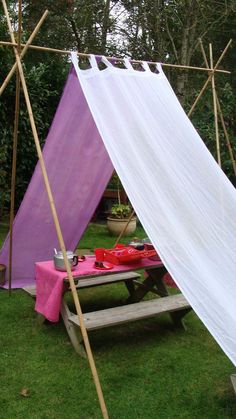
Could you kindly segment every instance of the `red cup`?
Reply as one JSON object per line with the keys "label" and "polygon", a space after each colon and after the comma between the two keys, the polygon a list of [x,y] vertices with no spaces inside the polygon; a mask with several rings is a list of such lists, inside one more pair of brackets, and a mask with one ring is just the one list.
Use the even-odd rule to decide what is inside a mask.
{"label": "red cup", "polygon": [[98,248],[96,249],[95,250],[95,257],[97,262],[101,262],[104,261],[104,248]]}

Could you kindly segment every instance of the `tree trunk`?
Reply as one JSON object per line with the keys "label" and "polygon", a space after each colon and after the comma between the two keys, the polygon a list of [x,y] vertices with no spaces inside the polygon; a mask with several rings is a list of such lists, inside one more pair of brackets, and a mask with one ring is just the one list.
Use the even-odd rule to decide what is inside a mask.
{"label": "tree trunk", "polygon": [[[189,3],[189,7],[187,15],[187,20],[183,28],[182,35],[181,50],[180,48],[179,63],[182,65],[190,65],[191,60],[195,46],[195,39],[196,29],[198,18],[199,7],[194,0]],[[186,87],[188,84],[188,72],[185,71],[178,74],[177,79],[177,94],[181,102],[183,101],[186,95]]]}
{"label": "tree trunk", "polygon": [[109,20],[110,10],[110,0],[106,0],[104,10],[104,15],[102,28],[101,41],[101,46],[102,52],[105,52],[107,39],[107,35],[110,24]]}

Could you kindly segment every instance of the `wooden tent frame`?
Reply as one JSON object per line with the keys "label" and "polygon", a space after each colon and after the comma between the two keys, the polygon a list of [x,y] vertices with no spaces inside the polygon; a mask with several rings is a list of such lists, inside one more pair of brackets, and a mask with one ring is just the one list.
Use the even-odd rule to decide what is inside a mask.
{"label": "wooden tent frame", "polygon": [[[25,45],[21,43],[22,1],[18,1],[18,41],[16,42],[6,3],[6,1],[2,0],[2,3],[11,39],[11,42],[0,41],[0,45],[11,46],[13,49],[16,61],[2,85],[0,89],[0,97],[15,71],[16,71],[16,89],[13,146],[12,172],[11,191],[10,230],[9,280],[9,293],[11,293],[12,252],[12,238],[14,211],[16,168],[16,164],[19,112],[20,106],[20,87],[22,86],[36,148],[37,153],[42,172],[43,177],[52,215],[56,230],[58,239],[64,260],[71,290],[76,310],[79,320],[83,339],[89,363],[97,393],[102,414],[104,419],[109,418],[93,356],[84,321],[80,303],[67,255],[64,241],[58,218],[50,185],[42,153],[36,126],[21,61],[28,49],[28,48],[70,55],[71,51],[60,50],[32,45],[33,40],[49,12],[46,10]],[[232,41],[230,40],[215,65],[213,65],[212,50],[212,46],[210,46],[210,66],[209,66],[201,40],[200,43],[206,67],[183,66],[163,63],[162,65],[181,69],[186,69],[204,71],[208,73],[208,78],[189,112],[188,116],[190,116],[194,110],[196,105],[203,94],[210,81],[212,84],[217,150],[218,163],[221,164],[220,159],[219,134],[218,127],[218,111],[220,116],[221,121],[226,138],[235,174],[236,170],[235,160],[233,154],[216,91],[215,84],[215,73],[230,73],[229,71],[217,69],[220,63],[228,49]],[[111,60],[122,61],[124,60],[114,57],[106,57]],[[78,53],[79,56],[85,57],[89,57],[90,54]],[[131,63],[141,63],[141,60],[131,60]],[[148,62],[148,64],[157,64],[152,62]]]}

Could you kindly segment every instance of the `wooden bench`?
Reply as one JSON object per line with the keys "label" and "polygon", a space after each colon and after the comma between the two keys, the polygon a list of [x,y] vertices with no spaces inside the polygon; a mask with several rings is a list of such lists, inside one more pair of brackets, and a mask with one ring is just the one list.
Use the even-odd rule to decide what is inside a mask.
{"label": "wooden bench", "polygon": [[33,285],[29,286],[23,287],[23,290],[27,293],[32,297],[35,298],[36,296],[36,285]]}
{"label": "wooden bench", "polygon": [[[145,279],[141,281],[141,276],[137,272],[129,271],[118,272],[113,274],[107,272],[100,275],[79,276],[74,278],[77,289],[80,289],[115,283],[123,281],[128,289],[130,296],[125,305],[120,306],[83,314],[85,326],[88,331],[111,326],[153,317],[165,313],[169,313],[176,327],[186,328],[181,318],[191,310],[191,307],[182,294],[173,295],[169,295],[162,279],[167,269],[162,265],[157,266],[146,269],[148,275]],[[86,356],[83,345],[83,341],[78,316],[70,310],[67,299],[63,295],[60,308],[60,313],[72,344],[76,352],[82,356]],[[153,292],[160,297],[152,300],[143,301],[143,299],[148,292]],[[23,289],[34,298],[36,295],[36,286],[30,286]],[[65,276],[64,281],[67,285],[66,290],[70,291],[68,280]],[[40,323],[44,321],[43,315],[38,320]]]}
{"label": "wooden bench", "polygon": [[[163,298],[159,298],[147,301],[143,301],[113,308],[86,313],[83,314],[84,318],[84,322],[87,330],[93,330],[126,323],[156,316],[161,314],[168,313],[180,310],[190,310],[191,308],[189,304],[182,294],[174,295]],[[71,315],[68,319],[74,326],[80,327],[79,319],[77,315]]]}
{"label": "wooden bench", "polygon": [[[140,280],[141,275],[136,272],[130,271],[128,272],[123,272],[115,274],[109,275],[98,276],[93,278],[88,278],[78,279],[76,276],[74,279],[76,286],[76,288],[80,289],[98,286],[101,285],[106,285],[122,281],[126,282],[126,286],[129,281],[136,281]],[[30,286],[25,287],[22,289],[34,298],[36,297],[36,285],[32,285]]]}
{"label": "wooden bench", "polygon": [[101,276],[96,276],[92,278],[83,278],[81,279],[77,277],[74,278],[75,284],[76,282],[76,287],[79,289],[92,287],[100,285],[107,285],[109,284],[118,282],[123,281],[127,284],[129,282],[136,281],[140,280],[141,276],[141,275],[136,272],[132,271],[127,271],[129,272],[122,272],[115,274],[108,274]]}

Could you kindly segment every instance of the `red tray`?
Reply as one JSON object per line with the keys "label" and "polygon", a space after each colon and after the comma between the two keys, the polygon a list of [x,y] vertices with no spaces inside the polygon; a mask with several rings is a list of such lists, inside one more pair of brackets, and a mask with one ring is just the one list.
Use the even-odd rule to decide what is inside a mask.
{"label": "red tray", "polygon": [[155,250],[142,250],[144,251],[137,250],[131,246],[127,246],[118,244],[114,249],[104,249],[104,260],[111,263],[115,265],[124,264],[135,263],[145,257],[149,257],[156,256],[157,254]]}

